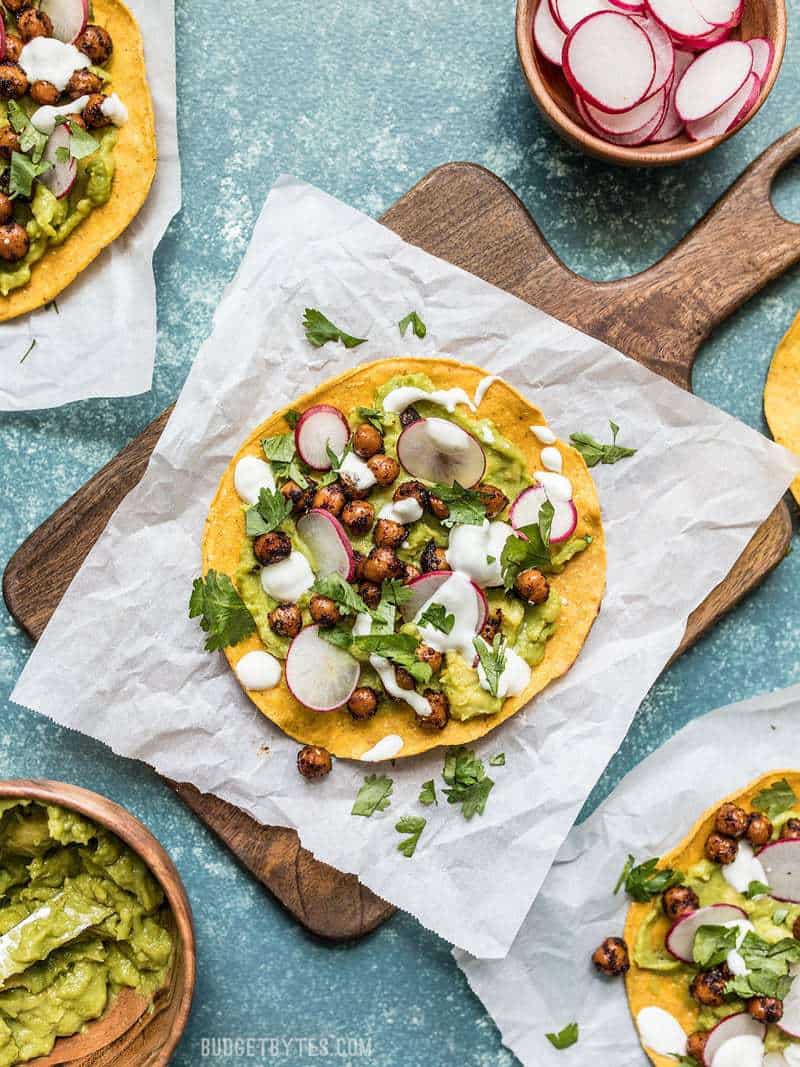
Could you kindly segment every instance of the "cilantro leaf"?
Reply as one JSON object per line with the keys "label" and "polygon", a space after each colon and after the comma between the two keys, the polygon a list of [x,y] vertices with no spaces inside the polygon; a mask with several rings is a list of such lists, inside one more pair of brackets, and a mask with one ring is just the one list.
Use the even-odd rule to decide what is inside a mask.
{"label": "cilantro leaf", "polygon": [[312,592],[333,600],[341,610],[348,614],[364,613],[370,614],[368,607],[352,585],[345,581],[339,574],[335,572],[324,577],[317,578],[312,588]]}
{"label": "cilantro leaf", "polygon": [[486,517],[486,506],[479,493],[473,490],[464,488],[455,480],[452,485],[436,484],[430,490],[431,494],[439,499],[448,506],[449,516],[441,520],[443,525],[450,529],[456,523],[468,525],[481,525]]}
{"label": "cilantro leaf", "polygon": [[351,815],[370,817],[377,811],[384,811],[390,804],[390,798],[393,788],[393,781],[385,775],[367,775],[358,793],[351,811]]}
{"label": "cilantro leaf", "polygon": [[545,546],[549,546],[550,542],[551,529],[554,516],[554,505],[547,499],[540,507],[538,515],[538,526],[542,542]]}
{"label": "cilantro leaf", "polygon": [[423,783],[418,799],[419,803],[425,806],[438,805],[438,800],[436,794],[434,779],[432,779]]}
{"label": "cilantro leaf", "polygon": [[70,153],[68,148],[64,147],[57,147],[55,154],[57,162],[65,163],[69,161],[70,157]]}
{"label": "cilantro leaf", "polygon": [[359,406],[356,410],[359,419],[372,425],[382,435],[385,431],[385,415],[383,411],[367,407]]}
{"label": "cilantro leaf", "polygon": [[547,1039],[554,1048],[558,1050],[564,1050],[576,1044],[579,1039],[579,1027],[577,1021],[569,1024],[558,1033],[550,1033],[546,1034]]}
{"label": "cilantro leaf", "polygon": [[494,637],[491,648],[482,637],[478,636],[473,639],[473,645],[478,655],[479,659],[490,694],[494,697],[498,697],[500,679],[507,665],[506,648],[506,639],[502,633],[497,633]]}
{"label": "cilantro leaf", "polygon": [[543,573],[552,573],[553,567],[548,546],[544,542],[539,526],[533,524],[521,528],[518,533],[525,536],[512,536],[506,540],[501,555],[501,571],[506,592],[512,590],[516,579],[520,572],[530,568],[538,569]]}
{"label": "cilantro leaf", "polygon": [[495,755],[489,759],[489,766],[505,766],[506,759],[505,754],[501,752]]}
{"label": "cilantro leaf", "polygon": [[18,362],[20,364],[24,363],[36,347],[38,342],[36,338],[33,338],[25,352]]}
{"label": "cilantro leaf", "polygon": [[396,607],[402,606],[411,598],[412,594],[411,588],[403,582],[395,579],[391,579],[384,582],[382,588],[382,598],[388,603]]}
{"label": "cilantro leaf", "polygon": [[189,604],[189,618],[199,618],[201,627],[208,635],[205,645],[206,650],[215,651],[238,643],[253,633],[256,628],[255,621],[228,576],[211,569],[204,578],[195,578]]}
{"label": "cilantro leaf", "polygon": [[398,325],[401,335],[404,337],[409,326],[413,327],[413,332],[417,338],[424,339],[427,333],[427,329],[425,324],[416,311],[412,311],[399,321]]}
{"label": "cilantro leaf", "polygon": [[462,747],[448,750],[445,757],[442,775],[449,788],[442,790],[448,799],[448,804],[460,804],[463,817],[468,820],[476,814],[483,814],[489,794],[494,785],[493,780],[487,777],[482,760],[476,757],[474,751]]}
{"label": "cilantro leaf", "polygon": [[737,947],[737,943],[740,933],[738,927],[726,927],[718,925],[703,925],[698,928],[693,942],[692,951],[694,961],[702,970],[717,966],[725,961],[729,953]]}
{"label": "cilantro leaf", "polygon": [[303,322],[306,338],[312,346],[318,348],[331,341],[340,341],[346,348],[351,349],[366,342],[366,338],[361,339],[348,334],[336,326],[318,309],[306,308]]}
{"label": "cilantro leaf", "polygon": [[86,130],[75,122],[72,117],[66,115],[56,118],[56,125],[66,124],[71,134],[68,151],[68,155],[77,160],[88,157],[98,150],[99,142]]}
{"label": "cilantro leaf", "polygon": [[609,422],[612,433],[612,444],[601,444],[588,434],[582,433],[574,433],[570,435],[570,441],[583,457],[588,467],[594,467],[600,463],[607,464],[614,464],[625,458],[635,455],[637,450],[620,446],[616,444],[619,427],[613,420]]}
{"label": "cilantro leaf", "polygon": [[679,871],[675,871],[669,868],[658,869],[659,858],[651,859],[635,867],[633,857],[629,857],[626,868],[623,872],[625,890],[632,899],[638,902],[646,902],[662,893],[667,889],[682,882],[683,874]]}
{"label": "cilantro leaf", "polygon": [[8,118],[11,125],[20,138],[20,152],[29,155],[34,164],[40,164],[49,137],[42,133],[34,126],[26,112],[17,101],[11,100],[7,103]]}
{"label": "cilantro leaf", "polygon": [[321,627],[318,631],[319,636],[330,644],[348,651],[351,649],[353,638],[352,632],[349,627],[340,624],[330,627]]}
{"label": "cilantro leaf", "polygon": [[12,199],[19,196],[28,197],[32,194],[33,181],[51,169],[52,164],[46,161],[34,162],[26,156],[14,150],[11,160],[9,192]]}
{"label": "cilantro leaf", "polygon": [[418,816],[404,816],[396,823],[395,828],[398,833],[411,835],[404,840],[398,843],[397,848],[406,858],[411,858],[414,854],[421,834],[427,823],[425,818]]}
{"label": "cilantro leaf", "polygon": [[770,895],[770,887],[766,884],[760,881],[755,880],[750,882],[744,896],[750,899],[760,896]]}
{"label": "cilantro leaf", "polygon": [[446,635],[450,634],[455,624],[455,615],[447,613],[446,609],[441,603],[431,603],[425,611],[419,618],[418,623],[421,625],[426,623]]}
{"label": "cilantro leaf", "polygon": [[287,500],[279,490],[270,490],[264,487],[260,490],[258,503],[247,510],[246,515],[246,532],[248,537],[256,537],[276,530],[292,511],[291,501]]}
{"label": "cilantro leaf", "polygon": [[290,432],[265,438],[262,442],[262,447],[266,457],[270,461],[274,461],[287,464],[295,457],[296,451],[295,439],[294,434]]}
{"label": "cilantro leaf", "polygon": [[369,653],[378,655],[406,669],[419,684],[427,684],[432,676],[432,670],[429,664],[421,662],[416,655],[420,642],[410,634],[394,633],[355,636],[354,643],[357,647]]}
{"label": "cilantro leaf", "polygon": [[301,417],[301,413],[294,409],[289,409],[284,416],[285,421],[291,429],[294,429]]}
{"label": "cilantro leaf", "polygon": [[774,819],[794,807],[797,802],[797,797],[788,782],[785,778],[774,782],[767,788],[759,792],[752,801],[752,807],[756,810],[766,814],[770,819]]}
{"label": "cilantro leaf", "polygon": [[747,999],[754,996],[767,996],[783,1000],[788,995],[794,980],[790,970],[793,964],[800,962],[800,942],[792,938],[785,938],[774,944],[770,944],[751,931],[746,936],[738,950],[747,967],[747,975],[736,977],[726,985],[726,994]]}
{"label": "cilantro leaf", "polygon": [[346,457],[353,449],[352,438],[346,445],[340,457],[336,454],[328,442],[326,442],[326,453],[331,465],[331,472],[334,472],[334,477],[338,474],[343,463]]}
{"label": "cilantro leaf", "polygon": [[614,895],[618,895],[619,891],[626,882],[629,875],[635,865],[635,857],[630,853],[627,858],[626,862],[614,888]]}

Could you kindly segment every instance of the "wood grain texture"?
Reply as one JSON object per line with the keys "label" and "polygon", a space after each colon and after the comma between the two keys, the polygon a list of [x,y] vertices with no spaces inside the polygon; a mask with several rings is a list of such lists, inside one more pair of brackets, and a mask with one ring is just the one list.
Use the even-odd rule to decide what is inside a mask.
{"label": "wood grain texture", "polygon": [[[762,287],[800,259],[800,226],[782,220],[771,207],[770,188],[776,172],[800,152],[800,132],[797,128],[757,159],[700,223],[661,262],[631,278],[608,283],[591,282],[571,272],[553,252],[519,200],[501,180],[479,166],[455,163],[434,170],[387,212],[382,221],[404,239],[467,270],[609,344],[685,388],[690,388],[692,365],[700,344],[719,323]],[[244,813],[214,797],[203,796],[190,786],[173,784],[178,794],[300,922],[320,937],[349,940],[372,930],[394,910],[350,877],[316,861],[301,847],[294,831],[258,825]],[[26,540],[8,564],[2,584],[10,614],[34,640],[39,637],[78,568],[122,499],[139,481],[170,413],[163,413]],[[728,577],[691,616],[678,655],[753,589],[784,556],[792,533],[788,510],[783,502],[756,535]]]}
{"label": "wood grain texture", "polygon": [[130,990],[122,991],[106,1013],[74,1037],[58,1039],[50,1055],[30,1061],[32,1067],[130,1067],[166,1067],[184,1031],[190,1012],[196,977],[196,953],[191,908],[178,872],[157,839],[128,811],[103,796],[73,785],[45,780],[0,780],[0,798],[20,797],[70,808],[110,830],[142,858],[163,889],[170,908],[176,950],[168,980],[151,1001]]}

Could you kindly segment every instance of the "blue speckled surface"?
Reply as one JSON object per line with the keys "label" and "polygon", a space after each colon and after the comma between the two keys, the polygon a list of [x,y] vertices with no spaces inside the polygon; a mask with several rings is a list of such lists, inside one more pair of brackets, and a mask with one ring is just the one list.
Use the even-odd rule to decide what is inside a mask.
{"label": "blue speckled surface", "polygon": [[[521,80],[513,47],[513,0],[368,0],[361,4],[322,0],[312,6],[273,0],[228,0],[223,12],[210,0],[178,0],[178,86],[185,205],[157,254],[160,330],[154,392],[129,401],[91,402],[50,413],[0,419],[1,563],[28,533],[175,397],[225,284],[236,269],[261,202],[278,173],[291,171],[372,214],[379,214],[432,166],[454,158],[482,162],[507,180],[534,214],[548,239],[571,267],[592,277],[611,278],[645,267],[673,246],[753,157],[800,118],[800,66],[796,55],[799,0],[790,0],[791,39],[783,71],[770,100],[749,128],[714,153],[679,169],[631,173],[586,160],[561,144],[537,116]],[[191,1023],[175,1063],[363,1063],[383,1067],[497,1067],[515,1062],[440,941],[406,916],[398,916],[365,943],[336,949],[317,944],[302,932],[144,767],[114,758],[101,747],[9,704],[7,696],[28,652],[28,643],[4,613],[0,648],[0,747],[2,776],[45,776],[70,780],[106,793],[129,807],[159,835],[179,866],[195,908],[200,978]],[[800,681],[800,552],[794,552],[755,594],[665,674],[652,691],[593,798],[599,801],[625,771],[689,719],[726,702]],[[795,271],[752,302],[708,343],[695,370],[696,391],[754,426],[762,427],[761,388],[772,349],[800,304],[800,272]],[[226,1056],[204,1056],[203,1040],[212,1037],[295,1039],[293,1044],[246,1048]],[[778,200],[786,216],[800,220],[800,168],[780,182]],[[329,1038],[326,1055],[302,1041]]]}

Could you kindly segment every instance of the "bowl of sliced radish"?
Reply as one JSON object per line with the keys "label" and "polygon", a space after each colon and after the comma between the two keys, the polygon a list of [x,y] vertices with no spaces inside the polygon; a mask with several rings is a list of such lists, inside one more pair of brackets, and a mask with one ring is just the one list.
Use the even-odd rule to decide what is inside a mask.
{"label": "bowl of sliced radish", "polygon": [[785,0],[517,0],[517,44],[521,65],[533,98],[550,124],[572,144],[599,158],[626,166],[666,165],[702,155],[743,127],[758,111],[774,85],[785,50],[787,27]]}

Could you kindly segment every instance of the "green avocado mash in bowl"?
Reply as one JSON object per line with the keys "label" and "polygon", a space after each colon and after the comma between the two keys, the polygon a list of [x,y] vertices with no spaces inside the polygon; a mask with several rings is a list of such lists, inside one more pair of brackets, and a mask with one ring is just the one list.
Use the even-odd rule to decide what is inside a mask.
{"label": "green avocado mash in bowl", "polygon": [[77,787],[54,782],[0,781],[0,1067],[31,1062],[72,1063],[103,1050],[114,1054],[116,1062],[168,1063],[188,1018],[194,983],[194,943],[190,908],[177,871],[157,841],[135,818],[111,801]]}

